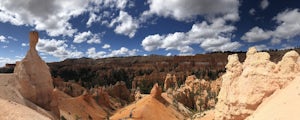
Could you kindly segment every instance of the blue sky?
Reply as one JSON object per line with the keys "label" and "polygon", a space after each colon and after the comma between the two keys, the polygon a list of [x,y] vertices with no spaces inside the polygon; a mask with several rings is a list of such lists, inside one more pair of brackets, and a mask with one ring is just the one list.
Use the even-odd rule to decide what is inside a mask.
{"label": "blue sky", "polygon": [[282,1],[276,0],[246,0],[242,1],[236,0],[21,0],[1,0],[0,5],[0,66],[8,62],[12,63],[23,58],[28,50],[28,32],[32,30],[37,30],[40,34],[40,40],[37,46],[37,49],[44,60],[48,62],[59,61],[69,58],[78,58],[83,57],[98,58],[141,55],[141,56],[153,54],[166,55],[190,55],[215,51],[233,51],[246,50],[252,46],[256,46],[258,50],[267,49],[282,49],[300,46],[300,3],[296,0],[286,0]]}

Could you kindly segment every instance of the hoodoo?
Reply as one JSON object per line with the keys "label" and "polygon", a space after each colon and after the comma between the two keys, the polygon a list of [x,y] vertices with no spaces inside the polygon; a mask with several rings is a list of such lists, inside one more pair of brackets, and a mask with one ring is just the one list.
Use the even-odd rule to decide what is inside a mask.
{"label": "hoodoo", "polygon": [[18,90],[24,98],[36,104],[46,110],[54,112],[57,115],[59,115],[59,111],[58,109],[56,100],[52,98],[52,93],[54,88],[53,85],[51,75],[49,69],[47,65],[41,58],[38,54],[37,50],[36,49],[36,44],[37,46],[39,35],[38,37],[38,32],[34,31],[33,31],[29,33],[30,44],[30,48],[26,55],[26,57],[21,61],[16,63],[16,67],[15,68],[14,73],[16,77],[16,82]]}

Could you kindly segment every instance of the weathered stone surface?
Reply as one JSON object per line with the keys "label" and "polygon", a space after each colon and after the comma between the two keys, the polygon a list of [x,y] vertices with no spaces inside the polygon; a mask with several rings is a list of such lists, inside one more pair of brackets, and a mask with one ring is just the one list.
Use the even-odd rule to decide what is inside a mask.
{"label": "weathered stone surface", "polygon": [[[34,31],[30,32],[29,36],[30,40],[30,48],[26,55],[26,56],[22,61],[18,62],[17,63],[15,68],[14,73],[16,77],[16,81],[17,87],[22,96],[28,100],[49,111],[53,111],[54,109],[53,108],[57,107],[57,104],[51,104],[51,102],[55,101],[52,97],[53,85],[51,75],[49,71],[49,69],[46,63],[41,59],[36,50],[35,47],[38,41],[38,33]],[[57,108],[54,113],[59,113]]]}
{"label": "weathered stone surface", "polygon": [[240,63],[236,54],[228,57],[228,63],[226,66],[226,73],[222,76],[223,80],[221,89],[218,98],[218,102],[216,106],[215,115],[215,119],[219,120],[226,119],[230,120],[232,119],[237,120],[244,119],[253,113],[262,102],[270,96],[277,90],[282,89],[292,81],[297,76],[299,76],[299,66],[297,63],[299,58],[299,54],[295,51],[291,51],[285,54],[281,61],[277,64],[270,61],[270,55],[265,52],[257,52],[255,48],[250,48],[245,56],[247,56],[244,63]]}
{"label": "weathered stone surface", "polygon": [[156,83],[151,90],[150,95],[151,97],[159,99],[161,98],[161,95],[162,91],[161,87],[159,87],[158,83]]}
{"label": "weathered stone surface", "polygon": [[177,80],[175,74],[174,75],[168,74],[167,75],[164,82],[164,90],[168,90],[168,88],[170,88],[177,89],[178,87]]}

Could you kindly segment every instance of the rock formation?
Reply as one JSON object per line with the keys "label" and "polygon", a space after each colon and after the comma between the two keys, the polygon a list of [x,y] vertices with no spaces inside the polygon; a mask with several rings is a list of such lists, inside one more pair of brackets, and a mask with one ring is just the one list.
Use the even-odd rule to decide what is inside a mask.
{"label": "rock formation", "polygon": [[59,90],[64,92],[73,97],[77,97],[83,94],[85,90],[86,92],[87,90],[83,87],[78,84],[79,83],[73,82],[65,82],[58,76],[59,77],[53,78],[53,84],[55,87],[55,88],[59,89]]}
{"label": "rock formation", "polygon": [[164,90],[168,90],[168,88],[172,88],[177,89],[178,87],[177,80],[175,74],[172,76],[171,74],[167,74],[167,75],[164,82]]}
{"label": "rock formation", "polygon": [[159,99],[161,98],[161,95],[162,91],[161,87],[159,87],[158,83],[156,83],[151,90],[150,95],[151,97]]}
{"label": "rock formation", "polygon": [[210,82],[203,79],[201,80],[197,79],[195,75],[192,75],[187,77],[185,83],[179,88],[173,92],[173,95],[177,101],[183,104],[191,109],[194,109],[199,111],[202,110],[202,111],[208,109],[213,108],[215,105],[216,99],[215,101],[217,94],[218,94],[221,80],[219,79]]}
{"label": "rock formation", "polygon": [[250,115],[265,101],[275,92],[285,88],[289,83],[295,79],[295,77],[300,75],[299,59],[299,55],[296,51],[291,51],[287,53],[283,56],[282,60],[276,64],[270,61],[270,55],[265,52],[257,52],[255,48],[249,48],[244,63],[240,63],[237,55],[236,54],[228,56],[228,63],[226,66],[226,73],[222,76],[223,80],[221,89],[218,98],[218,102],[216,106],[215,113],[215,119],[220,120],[226,119],[227,120],[239,120],[247,118]]}
{"label": "rock formation", "polygon": [[121,99],[122,100],[124,100],[128,102],[130,99],[130,92],[127,88],[126,85],[126,83],[122,81],[118,81],[115,85],[107,87],[106,90],[106,91],[110,96]]}
{"label": "rock formation", "polygon": [[144,97],[137,101],[133,104],[131,104],[115,112],[110,118],[110,119],[114,120],[127,119],[131,119],[138,120],[136,119],[149,120],[182,120],[188,117],[181,111],[178,111],[174,105],[171,101],[167,96],[162,94],[162,90],[160,86],[156,83],[153,87],[150,94]]}
{"label": "rock formation", "polygon": [[16,81],[17,87],[22,96],[28,100],[49,111],[51,111],[55,113],[59,113],[57,107],[56,100],[52,98],[53,86],[53,85],[50,72],[48,67],[46,63],[42,60],[38,54],[38,53],[35,48],[38,41],[38,33],[34,31],[35,32],[30,32],[29,36],[30,40],[30,48],[26,55],[26,56],[22,61],[18,62],[17,63],[15,68],[14,73],[16,77]]}

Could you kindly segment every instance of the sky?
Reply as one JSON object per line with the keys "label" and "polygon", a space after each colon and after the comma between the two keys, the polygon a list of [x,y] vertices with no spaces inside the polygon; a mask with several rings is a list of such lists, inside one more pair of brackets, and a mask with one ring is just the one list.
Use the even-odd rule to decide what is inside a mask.
{"label": "sky", "polygon": [[300,0],[1,0],[0,5],[0,67],[7,63],[13,63],[20,60],[25,56],[29,46],[28,33],[33,30],[38,31],[40,37],[39,42],[36,48],[43,59],[48,62],[60,61],[70,58],[79,58],[83,57],[96,58],[116,57],[125,56],[145,56],[154,54],[170,56],[175,55],[190,55],[199,54],[216,51],[246,51],[249,47],[254,46],[259,50],[272,49],[283,49],[296,47],[300,46]]}

